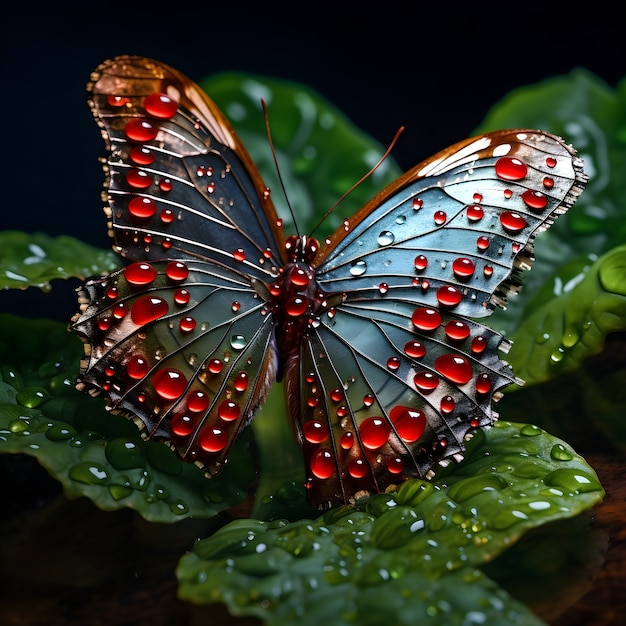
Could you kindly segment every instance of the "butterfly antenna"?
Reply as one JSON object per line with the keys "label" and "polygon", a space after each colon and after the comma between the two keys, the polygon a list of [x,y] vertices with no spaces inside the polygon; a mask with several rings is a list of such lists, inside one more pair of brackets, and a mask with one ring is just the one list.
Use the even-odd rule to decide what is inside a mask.
{"label": "butterfly antenna", "polygon": [[276,153],[272,138],[269,121],[269,117],[266,103],[264,99],[261,99],[261,104],[263,109],[267,134],[270,147],[279,181],[290,213],[293,221],[296,232],[299,237],[299,232],[296,219],[295,214],[289,200],[283,180],[278,162]]}
{"label": "butterfly antenna", "polygon": [[325,220],[337,207],[356,187],[373,174],[376,169],[380,166],[389,155],[401,134],[406,129],[402,125],[397,131],[385,152],[374,166],[357,181],[328,209],[311,232],[309,236],[312,236],[314,232],[318,229]]}

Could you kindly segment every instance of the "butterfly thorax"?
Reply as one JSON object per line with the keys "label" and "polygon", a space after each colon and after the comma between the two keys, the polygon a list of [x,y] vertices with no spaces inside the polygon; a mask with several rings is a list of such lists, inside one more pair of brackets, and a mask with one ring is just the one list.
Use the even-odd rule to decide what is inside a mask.
{"label": "butterfly thorax", "polygon": [[268,286],[269,305],[274,321],[276,342],[280,363],[284,365],[279,373],[279,380],[291,361],[297,359],[303,336],[319,323],[319,315],[333,306],[337,298],[323,290],[316,278],[313,263],[319,249],[319,244],[315,239],[304,236],[300,237],[293,235],[287,239],[285,246],[289,262],[280,268],[278,279]]}

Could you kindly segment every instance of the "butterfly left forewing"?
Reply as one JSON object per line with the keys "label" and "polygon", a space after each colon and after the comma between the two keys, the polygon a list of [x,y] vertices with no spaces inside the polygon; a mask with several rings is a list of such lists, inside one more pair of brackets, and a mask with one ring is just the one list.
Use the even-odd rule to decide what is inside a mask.
{"label": "butterfly left forewing", "polygon": [[133,260],[194,257],[213,259],[268,281],[282,255],[282,235],[269,194],[252,160],[225,117],[200,87],[176,70],[162,63],[141,57],[119,57],[99,65],[89,85],[90,105],[107,145],[105,197],[112,233],[121,255]]}

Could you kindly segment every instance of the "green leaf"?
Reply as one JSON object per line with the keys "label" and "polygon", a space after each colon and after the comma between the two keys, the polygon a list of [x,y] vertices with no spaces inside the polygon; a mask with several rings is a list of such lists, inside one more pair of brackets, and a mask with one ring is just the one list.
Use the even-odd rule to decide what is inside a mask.
{"label": "green leaf", "polygon": [[[261,103],[261,98],[266,101],[273,142],[276,150],[278,163],[287,195],[296,215],[300,232],[310,232],[324,213],[354,184],[377,163],[386,150],[358,128],[341,112],[316,92],[301,84],[262,76],[232,72],[216,74],[200,84],[226,114],[252,155],[272,193],[272,198],[288,232],[294,230],[280,185],[269,145]],[[372,175],[355,188],[335,212],[324,223],[314,236],[321,240],[340,226],[344,217],[350,216],[377,192],[398,177],[402,173],[392,157],[388,157]]]}
{"label": "green leaf", "polygon": [[587,259],[577,259],[562,267],[529,304],[528,312],[520,326],[512,335],[513,345],[507,357],[517,375],[529,385],[547,381],[558,375],[576,370],[586,359],[603,351],[607,335],[614,332],[626,331],[626,244],[611,250],[591,265]]}
{"label": "green leaf", "polygon": [[150,521],[173,522],[187,517],[208,518],[241,502],[245,496],[245,487],[255,476],[245,449],[245,437],[238,445],[227,469],[215,479],[208,480],[197,466],[180,461],[164,443],[142,440],[135,424],[123,417],[106,412],[103,401],[79,392],[73,388],[83,347],[80,340],[68,333],[65,325],[46,320],[24,320],[4,314],[0,316],[0,446],[0,452],[22,453],[36,457],[52,476],[61,482],[68,497],[87,496],[105,511],[130,506]]}
{"label": "green leaf", "polygon": [[17,231],[0,231],[0,288],[18,288],[37,287],[48,292],[51,288],[50,281],[72,277],[84,278],[113,270],[120,265],[118,258],[112,251],[102,251],[68,236],[51,237],[40,233],[30,234]]}
{"label": "green leaf", "polygon": [[[180,597],[198,603],[225,602],[233,614],[261,616],[269,626],[297,618],[302,625],[315,624],[335,614],[334,624],[377,624],[373,616],[390,612],[398,624],[415,623],[430,616],[434,623],[461,623],[477,610],[488,610],[489,583],[480,576],[472,578],[473,569],[492,560],[530,529],[555,520],[571,517],[599,502],[605,494],[592,468],[566,444],[534,426],[499,422],[492,429],[477,433],[470,442],[466,459],[460,464],[450,466],[431,482],[414,479],[405,482],[396,493],[375,495],[331,511],[315,520],[261,522],[254,520],[236,521],[196,544],[192,551],[181,559],[177,572]],[[523,609],[498,594],[499,615]],[[370,598],[377,599],[379,612],[373,611]],[[525,623],[536,623],[529,614],[524,614]],[[472,585],[459,584],[469,575]],[[455,591],[445,594],[445,603],[440,595],[446,589]]]}

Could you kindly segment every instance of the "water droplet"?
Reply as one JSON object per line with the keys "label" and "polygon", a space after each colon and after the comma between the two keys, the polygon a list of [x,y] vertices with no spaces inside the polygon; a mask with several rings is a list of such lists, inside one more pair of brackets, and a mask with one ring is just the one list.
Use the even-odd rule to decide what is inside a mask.
{"label": "water droplet", "polygon": [[301,268],[297,267],[289,274],[289,279],[292,284],[298,287],[304,287],[308,285],[310,281],[309,277],[306,271]]}
{"label": "water droplet", "polygon": [[161,191],[166,193],[171,191],[173,187],[173,185],[170,179],[166,178],[162,180],[161,180],[159,184],[159,187]]}
{"label": "water droplet", "polygon": [[138,169],[132,168],[126,174],[126,180],[129,185],[134,188],[139,189],[145,189],[151,186],[153,181],[151,176],[147,172]]}
{"label": "water droplet", "polygon": [[504,189],[503,194],[505,199],[510,199],[513,195],[513,194],[512,190],[507,188],[508,189]]}
{"label": "water droplet", "polygon": [[404,441],[408,443],[416,442],[422,435],[425,429],[427,423],[425,413],[405,406],[397,405],[392,408],[390,412],[390,418],[399,437]]}
{"label": "water droplet", "polygon": [[183,373],[178,370],[171,368],[167,368],[157,372],[153,378],[153,386],[157,394],[162,398],[166,400],[174,400],[179,398],[184,392],[188,382]]}
{"label": "water droplet", "polygon": [[148,263],[144,262],[134,262],[127,266],[123,271],[124,276],[129,283],[136,286],[144,286],[150,284],[157,277],[158,273],[155,267]]}
{"label": "water droplet", "polygon": [[332,389],[329,395],[332,402],[337,403],[341,402],[342,401],[344,397],[344,393],[342,388],[338,387],[337,387],[333,389]]}
{"label": "water droplet", "polygon": [[535,212],[540,212],[546,207],[548,203],[548,199],[546,195],[541,192],[528,189],[524,192],[521,197],[524,202],[528,208]]}
{"label": "water droplet", "polygon": [[353,276],[361,276],[367,271],[367,267],[366,262],[361,260],[351,262],[350,273]]}
{"label": "water droplet", "polygon": [[423,200],[419,198],[416,198],[412,200],[412,206],[413,210],[419,210],[423,205]]}
{"label": "water droplet", "polygon": [[222,371],[223,367],[223,362],[219,359],[214,359],[210,360],[207,366],[208,371],[213,374],[218,374]]}
{"label": "water droplet", "polygon": [[520,429],[520,433],[525,436],[534,437],[542,434],[542,429],[532,424],[526,424]]}
{"label": "water droplet", "polygon": [[442,413],[448,415],[452,413],[456,407],[456,403],[453,397],[449,395],[445,395],[441,400],[440,404],[440,408]]}
{"label": "water droplet", "polygon": [[586,493],[601,490],[601,486],[597,479],[585,472],[581,470],[573,468],[559,468],[550,473],[544,478],[544,482],[547,486],[561,488],[570,493]]}
{"label": "water droplet", "polygon": [[202,430],[199,436],[198,441],[203,450],[214,453],[222,450],[228,445],[228,434],[223,428],[207,426]]}
{"label": "water droplet", "polygon": [[289,316],[293,317],[297,317],[302,315],[306,313],[308,309],[308,302],[306,298],[299,296],[295,296],[288,301],[285,306],[285,310]]}
{"label": "water droplet", "polygon": [[473,498],[479,494],[486,491],[501,491],[509,486],[506,480],[498,475],[487,474],[489,475],[480,475],[462,479],[452,485],[448,491],[449,498],[455,502],[461,503]]}
{"label": "water droplet", "polygon": [[245,261],[246,257],[246,254],[244,250],[245,249],[239,248],[233,251],[233,257],[236,261],[241,262]]}
{"label": "water droplet", "polygon": [[445,212],[440,210],[436,211],[433,218],[436,225],[442,225],[446,222],[447,216]]}
{"label": "water droplet", "polygon": [[163,93],[154,92],[148,95],[144,100],[144,108],[149,115],[156,118],[165,119],[170,119],[177,113],[178,103],[167,95]]}
{"label": "water droplet", "polygon": [[422,331],[432,331],[440,326],[442,319],[440,313],[435,309],[423,307],[417,307],[412,314],[412,324],[418,329]]}
{"label": "water droplet", "polygon": [[392,232],[386,230],[381,232],[378,236],[377,241],[379,246],[386,246],[391,244],[394,242],[395,238]]}
{"label": "water droplet", "polygon": [[192,433],[193,433],[196,427],[197,418],[184,413],[180,413],[173,416],[171,423],[172,433],[180,437],[187,437]]}
{"label": "water droplet", "polygon": [[50,394],[44,389],[36,387],[29,387],[22,390],[17,393],[15,398],[17,403],[26,408],[36,408],[40,406],[50,398]]}
{"label": "water droplet", "polygon": [[555,167],[557,163],[556,159],[551,157],[547,157],[546,160],[546,164],[549,168],[553,168]]}
{"label": "water droplet", "polygon": [[559,443],[560,444],[556,444],[551,448],[550,455],[553,460],[564,461],[569,461],[573,459],[573,455],[564,445]]}
{"label": "water droplet", "polygon": [[406,355],[412,358],[417,359],[422,358],[426,353],[426,349],[423,343],[417,340],[413,340],[406,343],[404,347],[404,351]]}
{"label": "water droplet", "polygon": [[475,268],[474,262],[470,258],[460,257],[455,259],[452,265],[452,269],[455,276],[460,280],[464,280],[472,276],[474,272]]}
{"label": "water droplet", "polygon": [[371,394],[366,394],[363,398],[363,403],[365,407],[369,407],[373,405],[374,401],[374,396]]}
{"label": "water droplet", "polygon": [[180,261],[171,261],[167,264],[165,272],[167,277],[171,280],[177,282],[182,281],[187,279],[189,275],[189,270],[186,264]]}
{"label": "water droplet", "polygon": [[220,418],[221,418],[225,421],[233,421],[239,418],[240,414],[240,409],[239,405],[232,401],[228,400],[223,400],[218,407],[217,412]]}
{"label": "water droplet", "polygon": [[391,431],[389,425],[386,420],[381,417],[370,417],[363,421],[359,427],[359,432],[363,446],[371,450],[377,449],[383,446],[388,440],[389,435]]}
{"label": "water droplet", "polygon": [[490,278],[493,274],[494,270],[492,266],[488,265],[485,265],[483,269],[483,273],[485,277],[486,278]]}
{"label": "water droplet", "polygon": [[472,340],[471,347],[471,351],[475,354],[481,354],[485,350],[487,343],[486,339],[482,336],[477,336]]}
{"label": "water droplet", "polygon": [[356,479],[362,478],[369,473],[369,469],[367,463],[363,459],[359,458],[353,458],[348,464],[348,472],[350,476]]}
{"label": "water droplet", "polygon": [[478,249],[483,251],[487,249],[489,247],[490,243],[490,239],[486,236],[480,236],[477,238],[477,242],[476,244]]}
{"label": "water droplet", "polygon": [[555,182],[553,178],[548,177],[544,177],[543,181],[542,182],[544,188],[547,189],[553,189]]}
{"label": "water droplet", "polygon": [[392,474],[396,475],[400,474],[404,471],[405,465],[404,460],[401,458],[396,456],[394,457],[388,457],[386,461],[386,466],[388,471]]}
{"label": "water droplet", "polygon": [[70,468],[68,474],[71,479],[86,484],[101,484],[106,482],[109,477],[105,468],[101,464],[91,461],[86,461],[78,463]]}
{"label": "water droplet", "polygon": [[131,161],[138,165],[142,165],[146,166],[151,164],[155,161],[155,156],[153,152],[148,147],[144,146],[134,146],[129,153],[129,157]]}
{"label": "water droplet", "polygon": [[467,219],[471,222],[475,223],[479,221],[483,218],[484,214],[483,208],[478,205],[474,204],[467,207],[466,212]]}
{"label": "water droplet", "polygon": [[143,118],[136,117],[129,120],[126,124],[124,130],[125,133],[128,138],[133,141],[142,142],[150,141],[154,139],[158,133],[158,127],[157,127],[149,121]]}
{"label": "water droplet", "polygon": [[105,450],[106,459],[117,469],[122,470],[136,468],[144,468],[146,464],[146,460],[141,446],[137,442],[121,437],[110,440],[106,445]]}
{"label": "water droplet", "polygon": [[461,302],[463,296],[462,292],[455,287],[449,285],[445,285],[438,288],[436,297],[440,304],[449,307],[453,307],[457,305]]}
{"label": "water droplet", "polygon": [[231,347],[236,350],[241,350],[246,347],[246,340],[244,336],[238,334],[232,336],[230,340]]}
{"label": "water droplet", "polygon": [[173,297],[175,304],[180,305],[178,306],[183,306],[189,303],[190,298],[190,294],[188,290],[183,288],[181,288],[176,290]]}
{"label": "water droplet", "polygon": [[120,107],[124,106],[130,102],[128,97],[123,96],[107,95],[107,101],[108,105],[112,107]]}
{"label": "water droplet", "polygon": [[327,426],[318,420],[309,420],[303,424],[303,434],[305,439],[309,442],[315,444],[319,444],[327,439],[329,434]]}
{"label": "water droplet", "polygon": [[142,356],[138,355],[134,355],[126,362],[126,370],[129,377],[135,380],[141,379],[148,373],[149,369],[148,363]]}
{"label": "water droplet", "polygon": [[406,217],[405,215],[398,215],[395,220],[396,224],[401,225],[405,223],[407,218]]}
{"label": "water droplet", "polygon": [[565,355],[565,351],[562,346],[558,348],[558,349],[551,353],[550,358],[552,362],[557,363],[561,361],[564,357]]}
{"label": "water droplet", "polygon": [[248,375],[245,371],[241,371],[235,376],[234,380],[233,385],[236,391],[241,392],[245,391],[248,387],[249,379]]}
{"label": "water droplet", "polygon": [[73,426],[66,423],[57,421],[47,430],[45,434],[48,439],[52,441],[65,441],[71,439],[77,435],[76,431]]}
{"label": "water droplet", "polygon": [[135,196],[131,198],[128,206],[129,212],[133,217],[140,219],[148,219],[155,215],[157,211],[156,203],[150,198],[139,196]]}
{"label": "water droplet", "polygon": [[434,366],[436,370],[448,380],[456,384],[465,384],[472,378],[473,372],[469,361],[463,356],[451,354],[445,354],[436,358]]}
{"label": "water droplet", "polygon": [[334,458],[331,451],[326,448],[320,448],[311,456],[310,463],[310,469],[314,476],[320,479],[326,479],[333,475],[335,468]]}
{"label": "water droplet", "polygon": [[179,328],[181,332],[186,333],[191,333],[195,329],[196,325],[196,320],[192,317],[186,316],[181,318],[179,322]]}
{"label": "water droplet", "polygon": [[388,283],[384,282],[381,282],[379,285],[378,289],[380,294],[383,295],[387,293],[389,289],[389,287]]}
{"label": "water droplet", "polygon": [[477,376],[476,381],[476,389],[477,393],[482,394],[488,394],[492,387],[492,383],[489,375],[485,373],[482,373]]}
{"label": "water droplet", "polygon": [[169,307],[166,301],[159,297],[147,295],[139,298],[133,303],[131,310],[131,318],[134,323],[140,326],[147,324],[167,314]]}
{"label": "water droplet", "polygon": [[496,175],[500,178],[506,180],[511,180],[515,181],[523,179],[527,174],[528,169],[525,163],[514,157],[505,156],[500,158],[499,158],[495,165]]}
{"label": "water droplet", "polygon": [[343,434],[340,440],[340,445],[342,449],[347,450],[353,446],[354,442],[354,437],[353,433],[348,431]]}
{"label": "water droplet", "polygon": [[458,320],[451,320],[445,324],[445,332],[448,337],[452,340],[456,341],[460,341],[465,340],[469,336],[470,332],[470,328],[468,324],[462,321]]}
{"label": "water droplet", "polygon": [[527,225],[525,218],[518,213],[510,211],[504,211],[500,216],[500,221],[503,228],[508,232],[512,234],[516,234],[522,231]]}
{"label": "water droplet", "polygon": [[423,271],[428,265],[428,258],[423,255],[419,255],[415,257],[414,264],[416,270],[419,271]]}
{"label": "water droplet", "polygon": [[388,359],[386,364],[388,369],[392,371],[395,371],[399,369],[401,363],[399,358],[394,356]]}

